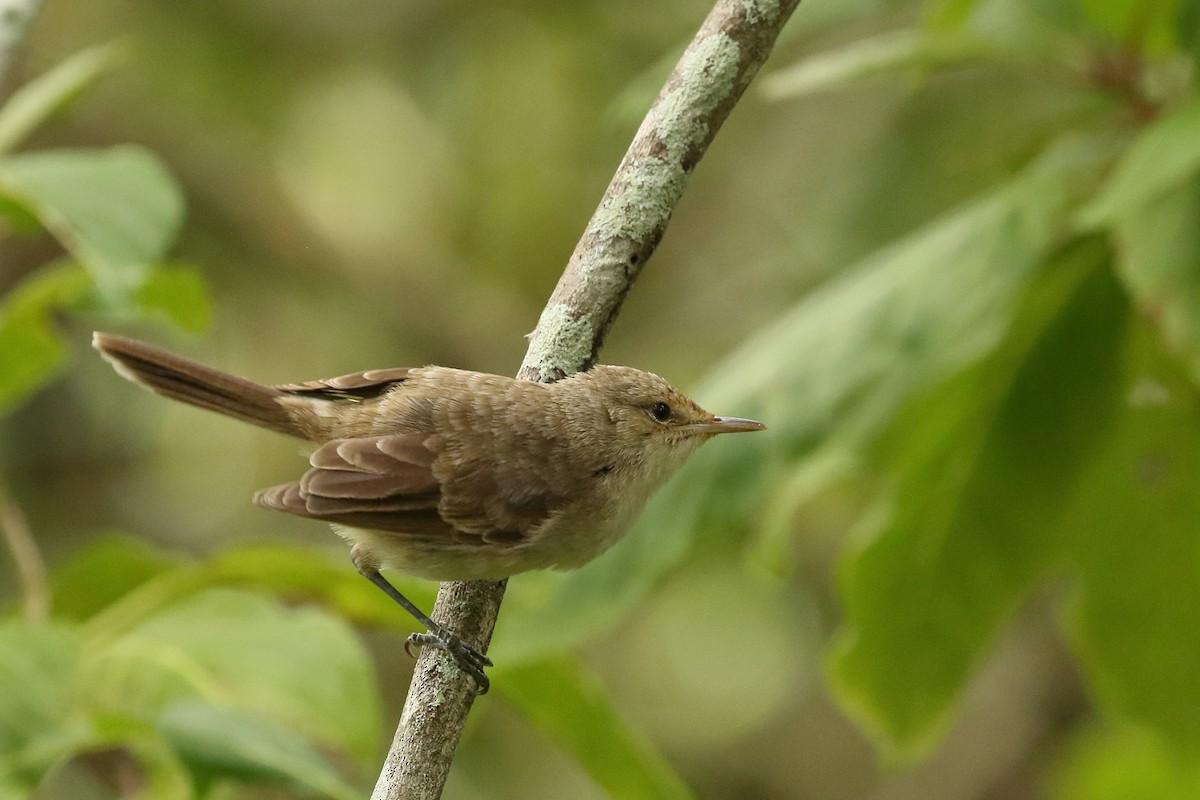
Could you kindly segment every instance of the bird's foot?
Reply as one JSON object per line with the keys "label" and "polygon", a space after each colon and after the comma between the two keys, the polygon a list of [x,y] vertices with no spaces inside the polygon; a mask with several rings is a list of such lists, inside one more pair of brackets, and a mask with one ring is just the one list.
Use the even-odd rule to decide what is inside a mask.
{"label": "bird's foot", "polygon": [[456,635],[443,629],[432,629],[426,633],[411,633],[405,643],[405,651],[412,657],[411,646],[432,647],[447,652],[461,671],[467,674],[474,681],[478,695],[486,694],[490,687],[490,681],[483,668],[492,666],[493,662],[486,656],[467,644]]}

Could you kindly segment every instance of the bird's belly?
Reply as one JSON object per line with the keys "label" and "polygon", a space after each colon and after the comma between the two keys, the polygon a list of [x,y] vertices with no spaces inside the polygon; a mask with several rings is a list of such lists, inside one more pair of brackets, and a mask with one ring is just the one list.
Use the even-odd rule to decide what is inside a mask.
{"label": "bird's belly", "polygon": [[335,526],[335,530],[350,543],[362,545],[375,557],[381,569],[390,569],[419,578],[436,581],[498,580],[538,566],[525,566],[527,556],[515,548],[479,542],[467,542],[448,537],[436,540],[410,537],[406,535],[356,528]]}
{"label": "bird's belly", "polygon": [[547,563],[541,568],[566,569],[579,568],[608,550],[622,538],[632,525],[641,510],[640,506],[625,508],[614,513],[599,513],[590,509],[561,513],[548,520],[535,534],[535,543]]}
{"label": "bird's belly", "polygon": [[497,580],[523,572],[542,569],[574,569],[584,565],[614,545],[630,527],[640,509],[627,512],[605,515],[589,511],[556,514],[522,540],[507,542],[490,542],[474,537],[421,538],[351,527],[335,526],[335,530],[350,543],[363,545],[385,569],[393,569],[412,576],[434,581]]}

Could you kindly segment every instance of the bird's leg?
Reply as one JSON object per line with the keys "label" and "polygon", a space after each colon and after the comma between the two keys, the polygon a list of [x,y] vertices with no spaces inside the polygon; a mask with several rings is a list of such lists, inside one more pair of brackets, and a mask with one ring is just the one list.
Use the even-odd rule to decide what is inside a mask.
{"label": "bird's leg", "polygon": [[357,545],[352,548],[351,559],[359,573],[378,587],[428,629],[427,633],[412,633],[405,643],[406,652],[411,654],[410,645],[429,646],[446,651],[462,671],[473,679],[479,695],[486,694],[490,687],[490,681],[483,669],[494,664],[489,658],[466,643],[457,635],[437,623],[403,595],[382,575],[369,557]]}

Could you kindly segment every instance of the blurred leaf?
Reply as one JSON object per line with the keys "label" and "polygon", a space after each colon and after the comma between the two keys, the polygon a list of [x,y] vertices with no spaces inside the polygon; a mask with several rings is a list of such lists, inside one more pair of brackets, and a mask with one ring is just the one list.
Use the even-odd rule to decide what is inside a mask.
{"label": "blurred leaf", "polygon": [[1200,716],[1195,713],[1200,697],[1200,639],[1191,632],[1200,631],[1200,549],[1197,542],[1200,512],[1200,396],[1177,361],[1164,353],[1149,325],[1138,324],[1124,354],[1123,374],[1116,387],[1128,400],[1128,409],[1082,482],[1070,528],[1081,532],[1074,557],[1081,575],[1080,593],[1071,615],[1082,668],[1098,699],[1114,716],[1156,729],[1174,749],[1200,764]]}
{"label": "blurred leaf", "polygon": [[503,697],[524,713],[538,730],[576,759],[609,796],[623,798],[688,798],[694,796],[681,778],[648,740],[621,720],[600,685],[586,676],[573,659],[563,657],[511,667],[497,667],[496,687]]}
{"label": "blurred leaf", "polygon": [[53,379],[62,367],[65,357],[62,345],[54,331],[42,319],[35,317],[20,318],[6,317],[0,323],[0,412],[7,413],[19,405]]}
{"label": "blurred leaf", "polygon": [[19,783],[3,775],[0,775],[0,800],[29,800],[29,793],[27,788]]}
{"label": "blurred leaf", "polygon": [[514,580],[495,650],[503,658],[520,658],[568,646],[620,619],[667,569],[678,563],[700,533],[728,536],[731,528],[764,518],[775,523],[763,536],[780,539],[789,535],[791,515],[808,497],[860,461],[901,404],[913,393],[986,356],[1006,335],[1015,304],[1057,235],[1072,193],[1087,185],[1112,143],[1066,138],[1010,185],[935,222],[875,254],[806,298],[717,367],[693,395],[707,408],[765,421],[769,431],[709,444],[652,499],[636,528],[609,553],[563,579],[550,591],[531,579]]}
{"label": "blurred leaf", "polygon": [[50,317],[54,311],[101,299],[109,311],[128,311],[131,298],[145,312],[161,313],[188,330],[206,325],[209,312],[203,287],[196,273],[180,268],[152,271],[174,235],[182,214],[182,200],[175,185],[152,154],[136,148],[120,148],[98,153],[62,151],[0,159],[0,207],[19,223],[30,214],[58,236],[80,264],[63,260],[33,273],[11,290],[0,310],[0,414],[11,410],[52,380],[64,365],[67,350]]}
{"label": "blurred leaf", "polygon": [[[0,307],[0,414],[12,410],[53,380],[66,364],[67,345],[54,325],[53,313],[65,309],[90,307],[92,280],[77,263],[63,261],[37,270],[13,289]],[[210,312],[205,287],[197,274],[183,268],[150,271],[134,299],[141,311],[164,315],[184,330],[199,330],[207,326]]]}
{"label": "blurred leaf", "polygon": [[[257,587],[288,598],[300,597],[321,602],[349,621],[408,632],[414,630],[415,621],[382,592],[353,569],[347,552],[341,557],[328,551],[292,545],[273,544],[239,547],[215,555],[206,569],[218,584]],[[422,608],[432,608],[438,584],[396,575],[389,576],[405,596]]]}
{"label": "blurred leaf", "polygon": [[1093,242],[1073,249],[1029,295],[1011,336],[990,360],[956,377],[896,419],[883,458],[897,476],[893,505],[876,534],[848,555],[841,571],[847,622],[831,664],[838,695],[867,726],[908,756],[930,745],[986,645],[1019,604],[1032,582],[1056,563],[1073,528],[1062,523],[1076,492],[1087,489],[1081,479],[1090,457],[1103,442],[1121,402],[1116,353],[1125,308],[1122,296],[1105,269],[1105,252]]}
{"label": "blurred leaf", "polygon": [[[129,748],[153,785],[167,788],[151,796],[178,797],[179,754],[202,776],[281,779],[337,797],[349,796],[350,789],[309,742],[317,742],[366,764],[375,754],[379,729],[378,699],[370,660],[352,632],[340,620],[315,610],[294,610],[259,594],[206,587],[221,584],[260,585],[297,596],[308,592],[323,599],[362,588],[373,601],[377,592],[348,567],[321,552],[292,547],[246,547],[198,564],[184,564],[134,541],[114,536],[98,541],[54,573],[53,580],[59,607],[85,619],[84,692],[55,692],[77,712],[81,693],[91,713],[91,733],[60,741],[53,752],[67,770],[71,754]],[[46,786],[50,795],[71,781],[69,769]],[[139,727],[155,721],[170,747]],[[390,613],[390,603],[380,594],[380,604]],[[8,717],[0,701],[0,720]],[[0,635],[0,651],[8,643]],[[0,680],[8,678],[0,664]]]}
{"label": "blurred leaf", "polygon": [[90,284],[88,277],[77,265],[61,263],[37,270],[13,288],[0,307],[0,414],[10,411],[43,387],[57,375],[65,361],[65,348],[60,336],[53,328],[51,313],[59,308],[74,303],[85,294]]}
{"label": "blurred leaf", "polygon": [[177,232],[183,213],[183,200],[178,187],[156,156],[139,147],[125,146],[103,151],[81,151],[63,150],[13,156],[0,160],[0,195],[27,206],[93,276],[102,297],[119,304],[142,283],[150,267],[161,260]]}
{"label": "blurred leaf", "polygon": [[57,616],[74,620],[85,620],[110,605],[129,592],[154,577],[179,565],[179,560],[149,545],[145,540],[119,535],[107,535],[91,539],[86,546],[53,571],[51,578],[54,611]]}
{"label": "blurred leaf", "polygon": [[69,725],[75,709],[75,678],[81,645],[75,632],[64,626],[34,626],[14,620],[0,623],[0,775],[11,772],[15,765],[13,759],[39,739],[53,738]]}
{"label": "blurred leaf", "polygon": [[1179,3],[1175,23],[1181,49],[1190,56],[1193,62],[1200,61],[1200,0],[1181,0]]}
{"label": "blurred leaf", "polygon": [[1079,0],[1079,6],[1094,29],[1131,50],[1156,54],[1167,51],[1175,42],[1173,21],[1180,0]]}
{"label": "blurred leaf", "polygon": [[161,736],[137,721],[122,717],[106,716],[89,720],[92,726],[88,739],[82,739],[41,775],[29,800],[56,800],[94,797],[107,799],[121,796],[114,787],[140,786],[136,797],[157,800],[192,800],[195,796],[192,787],[192,777]]}
{"label": "blurred leaf", "polygon": [[19,792],[17,796],[52,799],[79,796],[62,789],[72,783],[73,765],[86,760],[91,772],[102,771],[109,754],[130,751],[137,757],[149,796],[166,800],[186,800],[190,795],[179,765],[158,741],[148,739],[139,724],[119,714],[91,716],[90,695],[80,691],[80,656],[87,645],[75,630],[62,625],[36,626],[14,621],[0,624],[0,798],[6,790]]}
{"label": "blurred leaf", "polygon": [[228,707],[236,707],[270,716],[309,737],[364,759],[373,754],[379,729],[378,698],[370,659],[352,631],[340,620],[314,609],[289,609],[271,598],[243,591],[212,589],[193,594],[141,621],[115,639],[93,647],[88,674],[97,703],[126,713],[153,714],[173,700],[197,697]]}
{"label": "blurred leaf", "polygon": [[180,756],[201,776],[230,777],[253,780],[285,781],[306,794],[319,792],[327,797],[360,800],[362,791],[345,782],[328,761],[301,736],[280,724],[240,711],[191,700],[173,703],[165,708],[157,722],[158,729]]}
{"label": "blurred leaf", "polygon": [[956,65],[981,60],[992,60],[1013,55],[991,43],[963,34],[948,36],[925,33],[918,30],[902,30],[857,40],[837,50],[809,57],[797,64],[783,68],[762,78],[760,88],[766,98],[773,100],[787,99],[837,88],[863,79],[917,67],[928,69]]}
{"label": "blurred leaf", "polygon": [[42,233],[43,227],[32,211],[23,204],[6,197],[0,195],[0,217],[6,220],[13,233],[26,236],[32,236]]}
{"label": "blurred leaf", "polygon": [[1099,194],[1076,214],[1076,223],[1085,229],[1094,229],[1114,222],[1123,215],[1131,213],[1162,194],[1187,182],[1200,170],[1200,96],[1197,96],[1151,124],[1138,136],[1117,164]]}
{"label": "blurred leaf", "polygon": [[208,328],[211,318],[211,308],[206,284],[200,272],[192,267],[175,265],[161,267],[150,272],[138,289],[134,301],[140,311],[151,316],[163,316],[184,331],[200,332]]}
{"label": "blurred leaf", "polygon": [[48,118],[72,101],[102,73],[115,62],[120,52],[116,46],[109,44],[87,49],[73,55],[50,71],[30,81],[15,91],[0,109],[0,154],[10,151]]}
{"label": "blurred leaf", "polygon": [[192,777],[176,751],[162,738],[149,732],[121,732],[121,747],[131,753],[136,759],[141,771],[147,782],[144,790],[146,797],[155,800],[191,800],[195,795]]}
{"label": "blurred leaf", "polygon": [[1194,800],[1200,786],[1200,770],[1195,763],[1181,760],[1157,737],[1147,731],[1125,727],[1115,730],[1091,731],[1069,746],[1064,764],[1058,767],[1048,796],[1056,800],[1143,800],[1148,797],[1157,800]]}
{"label": "blurred leaf", "polygon": [[[265,590],[288,600],[318,601],[352,622],[408,632],[414,630],[414,620],[349,566],[349,560],[326,550],[285,544],[240,546],[222,551],[199,563],[187,562],[155,575],[95,612],[85,625],[92,639],[111,639],[121,635],[182,599],[206,588],[227,587]],[[421,607],[431,608],[436,597],[437,584],[396,574],[392,576],[394,585]]]}
{"label": "blurred leaf", "polygon": [[1157,323],[1168,343],[1184,355],[1191,368],[1194,380],[1200,381],[1200,272],[1196,269],[1200,261],[1200,177],[1194,177],[1183,185],[1170,190],[1124,215],[1116,222],[1115,231],[1120,258],[1118,265],[1120,275],[1137,301]]}
{"label": "blurred leaf", "polygon": [[979,0],[934,0],[925,4],[923,12],[923,27],[928,30],[944,34],[959,31],[974,12],[979,4]]}

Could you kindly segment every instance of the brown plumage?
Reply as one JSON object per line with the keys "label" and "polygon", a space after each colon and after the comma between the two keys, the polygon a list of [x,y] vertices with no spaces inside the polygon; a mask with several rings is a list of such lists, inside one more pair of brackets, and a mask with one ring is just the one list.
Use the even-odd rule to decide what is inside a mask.
{"label": "brown plumage", "polygon": [[[92,343],[123,376],[162,395],[316,443],[309,468],[299,480],[262,491],[254,499],[261,506],[328,521],[354,545],[352,556],[361,573],[384,587],[379,568],[391,568],[433,580],[497,579],[530,569],[579,567],[612,545],[627,531],[652,493],[701,444],[717,433],[763,429],[761,423],[709,414],[656,375],[625,367],[598,366],[550,385],[436,366],[368,371],[326,380],[269,387],[206,367],[139,341],[98,332]],[[490,662],[429,620],[387,585],[386,589],[432,630],[421,642],[446,647],[486,690],[481,665]]]}

